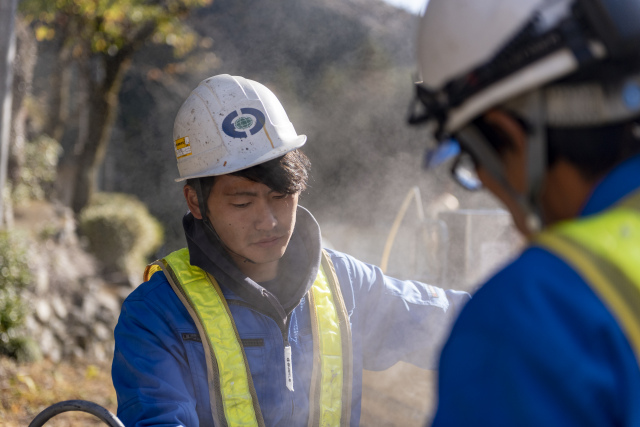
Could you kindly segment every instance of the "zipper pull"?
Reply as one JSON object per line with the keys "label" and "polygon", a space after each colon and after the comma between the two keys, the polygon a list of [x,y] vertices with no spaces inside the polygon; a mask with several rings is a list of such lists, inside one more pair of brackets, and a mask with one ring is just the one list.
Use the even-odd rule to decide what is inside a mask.
{"label": "zipper pull", "polygon": [[289,390],[293,392],[294,391],[293,384],[292,361],[292,354],[291,347],[292,346],[288,345],[284,347],[285,372],[286,385]]}

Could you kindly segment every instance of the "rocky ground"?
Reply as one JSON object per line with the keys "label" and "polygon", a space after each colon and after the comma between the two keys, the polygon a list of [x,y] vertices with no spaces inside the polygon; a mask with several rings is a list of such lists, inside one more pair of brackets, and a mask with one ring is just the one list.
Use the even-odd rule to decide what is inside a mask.
{"label": "rocky ground", "polygon": [[106,280],[101,274],[97,261],[86,251],[86,244],[77,234],[72,214],[68,209],[45,202],[33,202],[15,209],[14,228],[29,231],[30,245],[30,263],[34,282],[24,293],[23,297],[29,307],[26,323],[27,335],[35,339],[43,355],[55,363],[64,360],[78,360],[86,358],[99,361],[107,361],[113,353],[113,332],[122,302],[133,288],[128,281],[115,282]]}
{"label": "rocky ground", "polygon": [[[12,215],[10,227],[22,232],[29,245],[29,264],[33,281],[22,295],[28,307],[24,334],[34,340],[38,345],[42,358],[32,363],[21,363],[6,357],[0,357],[0,426],[27,426],[39,412],[50,405],[61,401],[78,399],[94,401],[115,413],[116,399],[110,377],[110,368],[113,351],[113,332],[123,299],[133,289],[127,281],[106,280],[101,274],[97,261],[87,251],[86,244],[76,231],[76,224],[69,209],[43,201],[34,201],[16,207]],[[92,415],[80,413],[68,413],[55,416],[46,426],[72,426],[105,425]]]}

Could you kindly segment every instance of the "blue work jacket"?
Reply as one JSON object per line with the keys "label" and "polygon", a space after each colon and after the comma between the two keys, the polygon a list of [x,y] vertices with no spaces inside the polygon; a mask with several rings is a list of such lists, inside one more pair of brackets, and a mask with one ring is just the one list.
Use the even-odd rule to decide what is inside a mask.
{"label": "blue work jacket", "polygon": [[[556,426],[563,427],[640,426],[640,369],[629,342],[612,314],[580,275],[562,260],[546,250],[533,246],[524,251],[520,257],[481,287],[462,311],[442,352],[439,376],[439,404],[433,427],[474,426]],[[595,189],[580,216],[596,215],[640,188],[640,155],[624,162],[604,178]]]}
{"label": "blue work jacket", "polygon": [[[115,349],[112,376],[118,399],[118,416],[126,426],[213,426],[204,352],[193,321],[162,273],[158,272],[134,291],[125,301],[115,332]],[[351,425],[358,427],[361,409],[362,369],[383,370],[402,360],[426,369],[434,369],[441,344],[456,314],[469,297],[467,293],[443,290],[420,282],[398,280],[384,275],[380,269],[339,252],[328,250],[338,278],[351,325],[353,350],[353,383]],[[307,426],[313,348],[309,308],[306,298],[302,298],[289,316],[288,337],[292,350],[294,392],[286,388],[283,348],[283,333],[275,321],[226,288],[221,286],[244,346],[263,417],[267,426]]]}

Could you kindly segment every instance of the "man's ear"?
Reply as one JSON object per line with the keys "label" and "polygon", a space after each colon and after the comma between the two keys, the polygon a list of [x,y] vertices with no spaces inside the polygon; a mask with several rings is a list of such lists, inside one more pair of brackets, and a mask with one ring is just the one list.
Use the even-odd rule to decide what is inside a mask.
{"label": "man's ear", "polygon": [[190,211],[196,219],[202,219],[202,217],[199,204],[196,190],[190,185],[184,185],[183,190],[184,196]]}

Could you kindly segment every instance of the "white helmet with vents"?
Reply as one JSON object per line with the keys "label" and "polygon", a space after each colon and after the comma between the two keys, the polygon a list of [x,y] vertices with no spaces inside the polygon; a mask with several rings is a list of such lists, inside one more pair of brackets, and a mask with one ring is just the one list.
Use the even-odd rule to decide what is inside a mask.
{"label": "white helmet with vents", "polygon": [[306,141],[306,136],[297,134],[278,98],[262,84],[242,77],[224,74],[211,77],[201,82],[185,101],[178,112],[174,124],[173,136],[179,172],[177,182],[192,178],[221,175],[245,169],[274,159],[302,146]]}
{"label": "white helmet with vents", "polygon": [[417,44],[420,76],[422,81],[417,87],[418,97],[425,111],[423,115],[415,111],[410,121],[415,122],[437,119],[441,134],[452,134],[490,108],[532,90],[537,89],[605,59],[625,58],[638,55],[640,40],[640,0],[430,0],[420,23]]}
{"label": "white helmet with vents", "polygon": [[[457,145],[458,160],[453,166],[455,178],[468,189],[478,188],[480,181],[472,173],[478,165],[517,200],[527,215],[527,228],[534,230],[541,228],[540,192],[548,163],[547,150],[547,127],[576,128],[609,124],[640,116],[640,0],[430,0],[420,23],[417,44],[421,82],[416,85],[416,95],[409,120],[411,124],[430,123],[438,146],[428,154],[428,164],[452,143]],[[522,196],[509,187],[500,155],[474,120],[496,106],[514,113],[527,124],[526,181],[528,187]],[[625,64],[625,75],[612,81],[602,81],[602,74],[621,63]]]}

